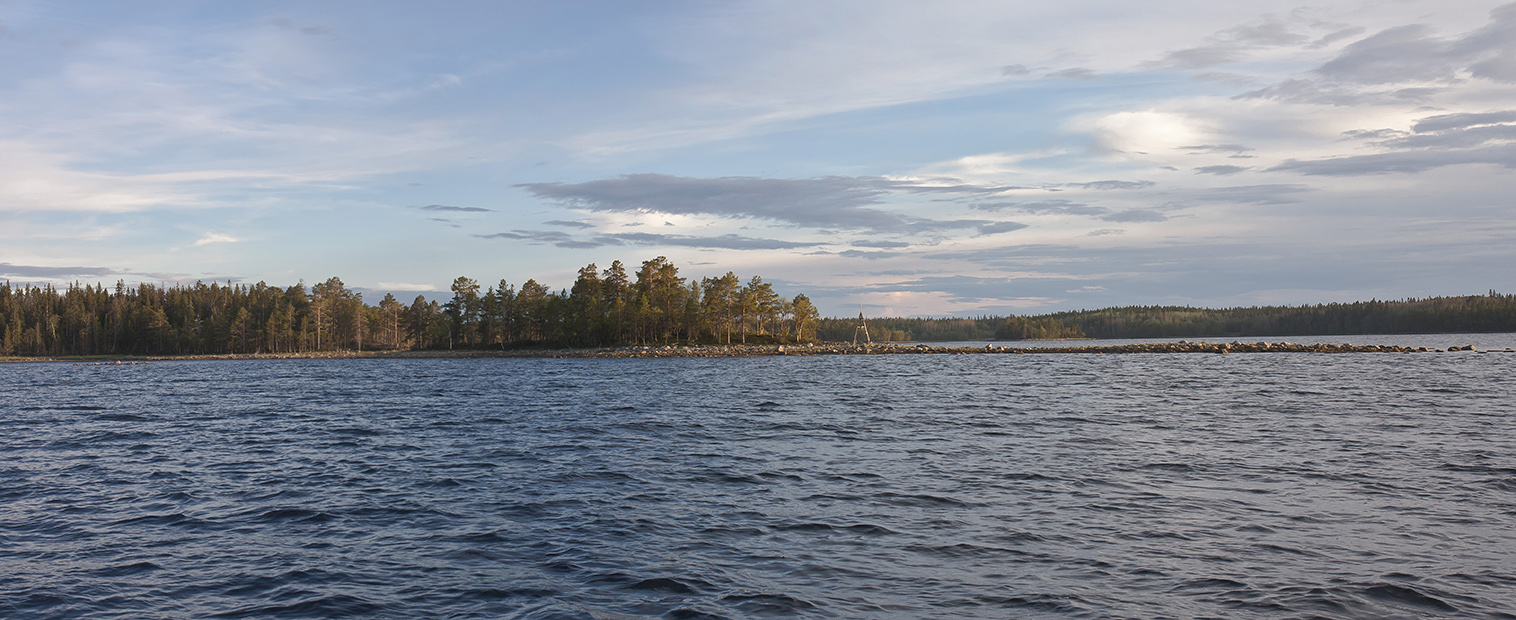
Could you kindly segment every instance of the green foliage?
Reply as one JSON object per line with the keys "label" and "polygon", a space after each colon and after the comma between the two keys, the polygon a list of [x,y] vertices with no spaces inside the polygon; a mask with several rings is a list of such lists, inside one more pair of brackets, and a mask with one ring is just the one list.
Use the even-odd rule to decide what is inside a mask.
{"label": "green foliage", "polygon": [[[419,295],[408,306],[388,295],[374,307],[334,277],[306,289],[303,282],[287,288],[211,283],[165,287],[143,284],[131,289],[119,281],[113,290],[75,283],[66,288],[0,285],[0,355],[169,355],[243,353],[289,353],[341,350],[420,348],[501,348],[525,346],[596,346],[626,343],[851,341],[859,319],[821,318],[805,294],[783,300],[758,276],[744,283],[734,274],[688,282],[665,257],[643,262],[633,281],[619,260],[601,272],[593,264],[581,269],[572,290],[554,291],[530,278],[519,289],[503,280],[483,293],[475,280],[461,276],[452,283],[453,298],[443,305]],[[1025,317],[933,318],[879,318],[866,320],[874,341],[957,341],[990,339],[1163,338],[1516,331],[1516,296],[1490,292],[1485,295],[1299,306],[1210,309],[1170,306],[1130,306]]]}
{"label": "green foliage", "polygon": [[[908,341],[939,342],[981,340],[992,338],[1005,319],[997,317],[973,318],[870,318],[866,321],[870,338],[875,342]],[[822,318],[817,321],[817,337],[824,341],[852,341],[859,322],[858,318]]]}
{"label": "green foliage", "polygon": [[1085,338],[1085,334],[1078,325],[1071,326],[1053,318],[1031,318],[1015,316],[1006,319],[1003,323],[995,332],[994,338],[1004,340],[1044,340]]}
{"label": "green foliage", "polygon": [[1487,295],[1325,304],[1293,307],[1277,306],[1212,309],[1166,306],[1135,306],[1050,314],[1042,318],[1058,321],[1080,329],[1093,338],[1156,338],[1374,334],[1484,332],[1516,332],[1516,297],[1490,291]]}
{"label": "green foliage", "polygon": [[462,276],[452,281],[452,298],[442,305],[418,295],[408,307],[389,294],[375,306],[368,306],[336,276],[306,289],[303,282],[284,289],[265,285],[203,284],[168,287],[143,284],[131,289],[119,281],[113,290],[76,283],[61,291],[49,286],[15,287],[0,283],[0,355],[177,355],[243,353],[291,353],[344,350],[420,348],[503,348],[521,346],[595,346],[623,343],[714,342],[735,333],[764,342],[795,342],[815,338],[816,310],[802,294],[795,304],[780,298],[762,278],[754,277],[744,287],[735,274],[688,284],[665,256],[642,262],[633,282],[619,260],[602,273],[592,264],[580,270],[572,290],[555,291],[530,278],[518,289],[504,280],[484,292],[476,280]]}
{"label": "green foliage", "polygon": [[[868,331],[874,341],[962,341],[991,339],[1016,340],[1091,338],[1111,339],[1424,333],[1516,332],[1516,295],[1504,295],[1491,290],[1486,295],[1326,304],[1294,307],[1283,306],[1212,309],[1175,306],[1135,306],[1065,312],[1037,316],[983,317],[972,319],[892,318],[867,318]],[[818,338],[829,341],[850,341],[858,324],[857,318],[829,318],[818,320]]]}

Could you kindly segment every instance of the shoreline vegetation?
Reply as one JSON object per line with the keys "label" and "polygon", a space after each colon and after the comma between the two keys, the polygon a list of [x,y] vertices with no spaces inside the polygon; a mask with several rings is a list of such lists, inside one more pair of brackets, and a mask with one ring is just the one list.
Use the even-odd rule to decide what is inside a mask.
{"label": "shoreline vegetation", "polygon": [[[1113,339],[1172,338],[1241,338],[1383,334],[1484,333],[1516,332],[1516,296],[1491,291],[1484,295],[1377,300],[1297,306],[1262,306],[1216,309],[1175,306],[1130,306],[1063,312],[1029,316],[962,318],[869,318],[869,331],[875,341],[927,341]],[[816,326],[819,340],[851,340],[857,319],[826,318]]]}
{"label": "shoreline vegetation", "polygon": [[1373,353],[1516,352],[1511,349],[1479,350],[1472,345],[1450,346],[1445,349],[1389,345],[1303,344],[1284,342],[1180,342],[1056,347],[1012,347],[994,344],[968,347],[889,343],[808,343],[796,345],[649,345],[564,349],[471,350],[409,350],[369,351],[341,350],[315,352],[141,356],[0,357],[0,362],[72,362],[76,364],[103,365],[137,364],[167,361],[305,359],[478,359],[501,358],[659,358],[938,354],[1003,354],[1026,355],[1063,354],[1143,354],[1352,353]]}
{"label": "shoreline vegetation", "polygon": [[[684,278],[667,258],[659,256],[630,271],[618,260],[602,271],[593,263],[579,270],[572,287],[555,291],[531,278],[518,287],[503,280],[487,288],[469,277],[457,277],[450,287],[453,296],[443,304],[419,294],[408,306],[389,294],[372,306],[335,276],[308,288],[303,281],[285,288],[265,284],[125,285],[25,286],[0,283],[0,358],[208,359],[222,357],[629,357],[632,351],[658,347],[664,356],[766,355],[817,354],[903,352],[969,352],[930,347],[887,348],[884,343],[921,342],[1172,338],[1241,338],[1369,334],[1516,332],[1516,295],[1499,294],[1314,305],[1211,309],[1170,306],[1133,306],[1027,316],[960,318],[869,318],[822,318],[806,294],[785,299],[759,276],[743,281],[731,271],[720,277]],[[856,351],[835,343],[861,340],[880,344]],[[1023,352],[1118,352],[1066,347]]]}

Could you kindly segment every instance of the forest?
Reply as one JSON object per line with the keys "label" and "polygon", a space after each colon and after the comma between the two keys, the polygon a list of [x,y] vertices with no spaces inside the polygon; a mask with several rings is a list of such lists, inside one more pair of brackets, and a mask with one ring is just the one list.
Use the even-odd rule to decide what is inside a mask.
{"label": "forest", "polygon": [[264,284],[127,285],[119,280],[114,288],[74,284],[64,288],[0,285],[0,355],[172,355],[414,349],[499,349],[528,346],[603,346],[621,344],[688,342],[793,342],[813,339],[820,316],[805,294],[784,300],[759,276],[743,282],[734,274],[687,281],[667,258],[657,257],[630,274],[619,260],[602,270],[592,263],[580,270],[572,288],[554,291],[530,278],[517,287],[504,280],[486,288],[468,277],[458,277],[451,285],[452,298],[441,304],[419,295],[407,305],[389,294],[373,306],[335,277],[306,288],[303,282],[284,288]]}
{"label": "forest", "polygon": [[1178,338],[1516,331],[1516,296],[1492,291],[1482,295],[1291,306],[1266,306],[1211,309],[1176,306],[1131,306],[1027,316],[960,318],[868,318],[866,337],[857,318],[822,318],[805,294],[783,299],[759,276],[744,282],[733,273],[696,280],[680,277],[676,265],[659,256],[630,273],[619,260],[602,270],[592,263],[579,271],[572,287],[555,291],[531,278],[517,287],[503,279],[490,287],[460,276],[451,285],[452,297],[442,304],[419,295],[407,305],[389,294],[372,306],[335,276],[307,288],[303,282],[283,288],[264,284],[127,285],[119,280],[113,289],[75,283],[65,288],[0,284],[0,356],[81,355],[176,355],[416,349],[502,349],[526,347],[582,347],[658,343],[771,343],[868,340],[878,342],[1064,339]]}
{"label": "forest", "polygon": [[[868,318],[868,335],[875,341],[936,341],[1077,339],[1082,338],[1114,339],[1428,333],[1516,332],[1516,296],[1492,291],[1482,295],[1291,306],[1265,306],[1212,309],[1177,306],[1133,306],[1063,312],[1032,316],[961,318]],[[822,340],[851,341],[858,327],[859,319],[824,318],[818,323],[817,334]]]}
{"label": "forest", "polygon": [[[894,342],[909,341],[932,342],[967,341],[992,339],[1014,340],[1069,339],[1086,337],[1079,329],[1048,318],[1014,316],[1010,317],[947,318],[868,318],[866,322],[868,339],[877,342]],[[866,336],[859,328],[859,318],[821,318],[816,329],[817,337],[824,341],[852,341],[855,337],[861,342]]]}
{"label": "forest", "polygon": [[1080,330],[1092,338],[1158,338],[1434,333],[1516,332],[1516,295],[1502,294],[1492,290],[1483,295],[1419,298],[1387,301],[1377,300],[1297,306],[1268,306],[1209,309],[1175,306],[1134,306],[1055,313],[1037,317],[1059,322]]}

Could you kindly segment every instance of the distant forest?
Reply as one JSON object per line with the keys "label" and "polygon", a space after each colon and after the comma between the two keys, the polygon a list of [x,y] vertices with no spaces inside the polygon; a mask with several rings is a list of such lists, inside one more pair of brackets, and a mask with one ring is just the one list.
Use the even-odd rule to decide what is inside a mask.
{"label": "distant forest", "polygon": [[[877,342],[897,342],[906,341],[939,342],[995,339],[1014,340],[1083,338],[1085,334],[1077,328],[1051,319],[1036,317],[980,317],[976,318],[870,318],[865,321],[868,339]],[[861,321],[855,318],[821,318],[816,329],[817,337],[824,341],[864,341],[865,333],[858,329]]]}
{"label": "distant forest", "polygon": [[1500,294],[1492,290],[1484,295],[1322,304],[1306,306],[1272,306],[1233,308],[1216,310],[1173,306],[1138,306],[1056,313],[1038,317],[1060,322],[1080,330],[1091,338],[1162,338],[1216,336],[1273,336],[1482,332],[1516,332],[1516,295]]}
{"label": "distant forest", "polygon": [[[1487,332],[1516,332],[1516,296],[1491,291],[1485,295],[1323,304],[1304,306],[1274,306],[1210,309],[1176,306],[1135,306],[1064,312],[1033,316],[962,318],[880,318],[867,320],[868,334],[874,341],[912,341],[1015,340],[1086,338],[1114,339],[1424,333]],[[820,339],[851,341],[859,324],[858,318],[840,319],[832,318],[820,320],[817,332]]]}
{"label": "distant forest", "polygon": [[467,276],[454,279],[451,299],[441,304],[418,295],[408,306],[388,294],[373,306],[335,277],[309,287],[204,283],[167,287],[142,284],[131,288],[119,280],[114,288],[74,284],[66,288],[0,285],[0,355],[61,355],[287,353],[342,350],[455,348],[494,349],[527,346],[596,346],[620,344],[684,342],[793,342],[813,339],[820,315],[805,294],[784,300],[759,276],[744,283],[734,274],[688,282],[666,258],[658,256],[630,275],[619,260],[601,272],[593,263],[580,270],[571,289],[553,291],[531,278],[517,287],[504,281],[486,288]]}
{"label": "distant forest", "polygon": [[[453,280],[451,299],[442,304],[419,295],[407,306],[389,294],[373,306],[335,277],[309,287],[202,283],[169,287],[118,282],[114,288],[74,284],[64,288],[0,285],[0,355],[172,355],[242,353],[287,353],[375,349],[500,349],[529,346],[581,347],[657,343],[772,343],[864,340],[857,318],[822,318],[805,294],[784,300],[759,276],[743,282],[734,274],[688,281],[668,259],[658,256],[630,274],[618,260],[602,271],[594,263],[580,270],[572,288],[554,291],[530,278],[517,287],[503,280],[488,288],[465,276]],[[1487,295],[1326,304],[1213,309],[1172,306],[1133,306],[1026,316],[963,318],[867,318],[867,338],[876,342],[1112,338],[1178,338],[1516,331],[1516,296],[1490,291]]]}

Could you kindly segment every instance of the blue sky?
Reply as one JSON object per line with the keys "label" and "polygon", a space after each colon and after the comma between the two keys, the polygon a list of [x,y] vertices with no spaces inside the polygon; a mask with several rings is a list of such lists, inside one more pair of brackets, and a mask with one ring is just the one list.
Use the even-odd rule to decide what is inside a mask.
{"label": "blue sky", "polygon": [[1160,303],[1219,307],[1516,291],[1516,5],[1480,2],[1338,2],[1303,4],[1263,1],[1247,3],[765,2],[348,3],[0,2],[0,276],[14,283],[264,281],[277,286],[338,276],[369,299],[443,291],[456,276],[567,287],[580,266],[667,256],[689,277],[763,275],[787,295],[805,291],[826,314],[979,315]]}

